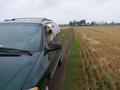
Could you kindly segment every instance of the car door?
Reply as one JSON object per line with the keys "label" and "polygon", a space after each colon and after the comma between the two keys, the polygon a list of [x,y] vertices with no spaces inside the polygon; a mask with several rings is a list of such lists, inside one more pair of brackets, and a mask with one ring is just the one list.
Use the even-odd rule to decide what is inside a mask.
{"label": "car door", "polygon": [[38,56],[34,64],[33,68],[32,68],[26,81],[25,80],[25,84],[22,90],[24,90],[29,87],[34,86],[38,83],[41,83],[41,81],[44,77],[45,76],[49,73],[47,72],[50,64],[50,60],[48,60],[48,54],[45,54],[46,51],[45,50],[46,46],[45,37],[44,29],[42,32],[42,36],[41,39],[42,37],[41,41],[42,39],[40,47],[41,48],[38,52],[34,52],[39,55]]}
{"label": "car door", "polygon": [[[49,52],[48,55],[48,59],[50,62],[50,67],[49,65],[51,74],[52,77],[54,73],[57,66],[58,61],[59,51],[51,51],[53,52]],[[48,38],[50,37],[46,36],[46,45],[47,48],[51,48],[49,41],[47,39]],[[54,42],[57,42],[57,39],[55,37],[54,40],[50,43]],[[53,25],[53,29],[55,29],[55,26],[51,23],[49,23]]]}

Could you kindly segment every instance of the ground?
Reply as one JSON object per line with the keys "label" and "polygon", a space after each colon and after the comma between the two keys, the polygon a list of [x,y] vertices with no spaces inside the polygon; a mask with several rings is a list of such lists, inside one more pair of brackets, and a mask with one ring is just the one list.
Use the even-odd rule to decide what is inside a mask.
{"label": "ground", "polygon": [[97,26],[95,27],[86,27],[76,28],[74,32],[75,32],[76,39],[79,45],[80,59],[82,63],[83,61],[83,68],[85,76],[85,77],[82,78],[85,78],[86,82],[86,86],[87,88],[92,90],[96,89],[103,90],[120,90],[120,60],[119,62],[120,58],[120,26]]}
{"label": "ground", "polygon": [[68,50],[71,42],[72,36],[71,28],[63,28],[60,34],[60,42],[61,42],[63,47],[62,50],[63,57],[62,62],[63,60],[62,65],[63,66],[59,66],[56,71],[55,74],[52,79],[49,83],[48,85],[50,90],[61,90],[62,89],[62,85],[64,76],[64,70],[65,72],[64,68],[65,64],[65,60],[67,59],[68,55]]}
{"label": "ground", "polygon": [[120,26],[86,26],[82,27],[72,27],[66,30],[66,29],[62,31],[61,37],[61,41],[62,41],[64,46],[63,49],[63,66],[58,68],[54,76],[49,85],[50,86],[50,90],[120,90]]}

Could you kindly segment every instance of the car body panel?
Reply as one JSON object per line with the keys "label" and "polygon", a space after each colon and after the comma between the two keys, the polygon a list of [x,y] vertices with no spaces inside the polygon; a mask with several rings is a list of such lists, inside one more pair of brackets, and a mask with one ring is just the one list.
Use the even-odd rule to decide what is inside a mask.
{"label": "car body panel", "polygon": [[18,57],[20,56],[16,57],[0,57],[0,90],[20,90],[26,79],[28,75],[28,74],[32,68],[33,65],[37,59],[40,53],[37,53],[32,56],[22,56]]}
{"label": "car body panel", "polygon": [[23,86],[23,90],[31,87],[35,86],[38,82],[43,76],[47,70],[50,63],[50,61],[48,59],[48,55],[44,56],[44,51],[38,58],[38,59],[34,65],[34,67],[31,71],[29,76],[25,83],[24,88]]}

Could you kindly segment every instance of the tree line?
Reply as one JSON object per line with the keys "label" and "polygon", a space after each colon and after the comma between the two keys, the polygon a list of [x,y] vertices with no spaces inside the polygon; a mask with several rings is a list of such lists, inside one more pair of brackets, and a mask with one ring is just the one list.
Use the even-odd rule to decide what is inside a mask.
{"label": "tree line", "polygon": [[78,21],[75,20],[71,21],[70,21],[68,25],[71,26],[90,26],[103,25],[120,25],[120,23],[117,23],[113,21],[110,23],[104,22],[106,21],[98,22],[93,21],[91,22],[87,22],[86,20],[82,20]]}
{"label": "tree line", "polygon": [[70,21],[69,24],[71,26],[90,26],[97,25],[96,22],[92,21],[93,22],[86,22],[86,20],[82,20],[78,21],[74,20],[75,21]]}

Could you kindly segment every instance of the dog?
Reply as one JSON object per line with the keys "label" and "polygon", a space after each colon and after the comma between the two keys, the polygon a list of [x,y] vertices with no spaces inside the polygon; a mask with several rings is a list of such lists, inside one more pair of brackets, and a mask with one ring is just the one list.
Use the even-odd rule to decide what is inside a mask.
{"label": "dog", "polygon": [[49,42],[53,41],[53,40],[55,37],[54,29],[53,25],[49,24],[47,24],[46,28],[46,32],[47,38]]}

